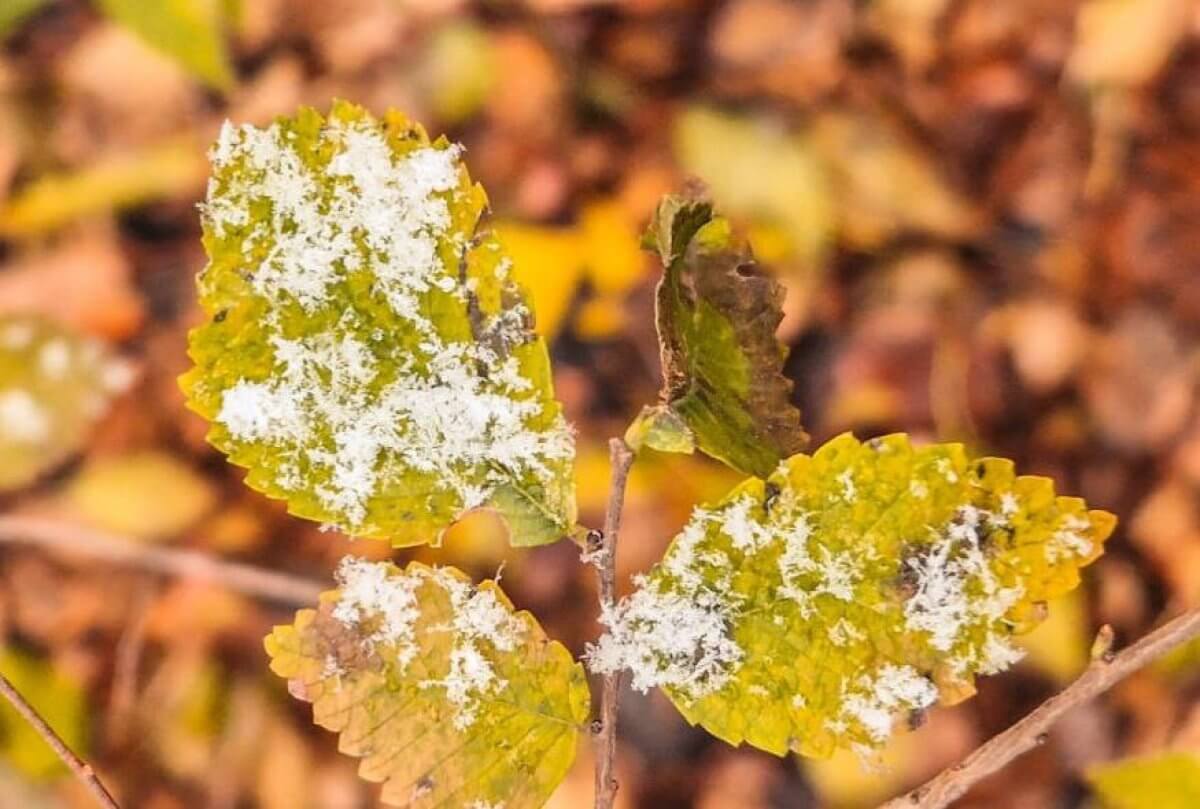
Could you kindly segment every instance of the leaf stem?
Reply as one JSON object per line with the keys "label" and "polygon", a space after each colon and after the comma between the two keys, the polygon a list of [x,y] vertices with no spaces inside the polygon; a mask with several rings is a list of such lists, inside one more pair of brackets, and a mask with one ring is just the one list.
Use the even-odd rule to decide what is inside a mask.
{"label": "leaf stem", "polygon": [[1081,676],[1065,689],[1045,702],[1014,725],[991,739],[963,760],[917,788],[884,804],[879,809],[941,809],[960,797],[974,784],[999,770],[1020,755],[1045,742],[1047,731],[1068,711],[1097,697],[1128,676],[1181,645],[1200,636],[1200,609],[1194,609],[1173,619],[1114,656],[1109,649],[1111,629],[1101,629],[1101,638],[1094,648],[1095,654],[1091,663]]}
{"label": "leaf stem", "polygon": [[0,674],[0,693],[38,734],[43,738],[75,776],[88,790],[100,805],[108,809],[121,809],[101,782],[90,765],[78,757],[25,699],[7,678]]}
{"label": "leaf stem", "polygon": [[[621,516],[629,473],[635,454],[622,438],[612,438],[610,444],[611,480],[600,551],[597,556],[599,597],[602,613],[610,611],[616,604],[616,555]],[[598,725],[595,729],[595,809],[612,809],[618,787],[615,770],[619,695],[622,672],[613,672],[603,676]]]}

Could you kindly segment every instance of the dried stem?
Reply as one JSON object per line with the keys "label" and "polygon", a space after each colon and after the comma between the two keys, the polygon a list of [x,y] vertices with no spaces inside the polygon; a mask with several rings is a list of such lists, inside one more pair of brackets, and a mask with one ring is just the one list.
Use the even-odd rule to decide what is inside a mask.
{"label": "dried stem", "polygon": [[324,587],[315,581],[232,562],[223,561],[199,552],[149,546],[59,521],[37,517],[3,516],[0,520],[0,543],[25,544],[133,567],[165,575],[202,580],[268,601],[291,605],[307,605],[315,602]]}
{"label": "dried stem", "polygon": [[1126,677],[1181,645],[1200,636],[1200,608],[1175,618],[1115,656],[1109,650],[1111,631],[1106,626],[1097,642],[1091,664],[1077,680],[1007,730],[992,738],[965,759],[914,790],[883,805],[880,809],[941,809],[960,797],[974,784],[1003,767],[1020,755],[1043,743],[1051,726],[1068,711],[1097,697]]}
{"label": "dried stem", "polygon": [[0,692],[14,708],[26,721],[47,743],[78,779],[88,790],[100,805],[109,809],[121,809],[98,778],[91,766],[78,757],[15,688],[7,678],[0,674]]}
{"label": "dried stem", "polygon": [[[611,479],[609,496],[599,551],[596,555],[598,568],[599,598],[602,612],[614,608],[616,597],[616,555],[621,516],[629,472],[635,455],[623,439],[615,438],[610,441]],[[603,676],[598,724],[595,728],[595,809],[612,809],[618,787],[615,769],[618,710],[621,672],[613,672]]]}

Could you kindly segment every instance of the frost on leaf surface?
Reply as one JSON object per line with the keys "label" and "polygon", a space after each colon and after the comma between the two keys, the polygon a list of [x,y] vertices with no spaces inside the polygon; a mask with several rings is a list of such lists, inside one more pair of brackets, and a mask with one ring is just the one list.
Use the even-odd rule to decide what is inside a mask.
{"label": "frost on leaf surface", "polygon": [[27,316],[0,317],[0,492],[25,486],[81,448],[94,422],[105,413],[113,396],[124,391],[132,381],[133,369],[94,339],[80,337],[44,320]]}
{"label": "frost on leaf surface", "polygon": [[732,744],[745,742],[780,755],[789,749],[819,757],[845,746],[865,753],[885,743],[898,721],[918,719],[935,701],[955,702],[972,694],[975,675],[998,672],[1020,659],[1010,637],[1030,630],[1043,618],[1044,602],[1077,586],[1080,568],[1098,557],[1116,521],[1110,513],[1091,510],[1078,498],[1056,497],[1050,479],[1016,475],[1010,461],[994,458],[970,459],[959,444],[943,444],[914,449],[902,434],[861,443],[847,433],[808,455],[794,455],[766,479],[748,479],[715,506],[697,509],[660,564],[639,581],[636,591],[602,618],[610,629],[588,652],[589,666],[600,672],[631,668],[634,688],[663,687],[686,718]]}
{"label": "frost on leaf surface", "polygon": [[278,626],[265,642],[273,671],[288,680],[290,693],[313,704],[314,722],[340,734],[339,750],[362,759],[359,770],[364,779],[383,783],[383,802],[404,807],[503,806],[507,809],[540,807],[565,775],[575,755],[577,736],[589,716],[590,700],[584,672],[561,644],[549,640],[530,614],[516,611],[496,583],[488,580],[475,587],[459,570],[411,564],[403,571],[390,564],[346,558],[338,570],[339,589],[322,594],[318,608],[299,611],[293,625]]}
{"label": "frost on leaf surface", "polygon": [[570,470],[574,439],[553,396],[547,349],[531,332],[532,314],[509,274],[510,263],[482,221],[487,199],[462,166],[460,148],[441,139],[431,143],[421,128],[393,111],[380,122],[356,106],[338,102],[327,119],[307,108],[264,129],[226,124],[211,154],[214,172],[202,212],[209,263],[199,279],[200,297],[209,321],[190,334],[191,371],[181,379],[192,408],[213,422],[209,440],[247,470],[249,486],[286,501],[293,513],[363,536],[388,538],[398,546],[438,540],[441,532],[469,509],[490,505],[507,516],[515,545],[554,541],[572,528],[575,510]]}
{"label": "frost on leaf surface", "polygon": [[684,438],[673,419],[680,418],[702,451],[749,475],[766,476],[783,459],[805,447],[808,438],[801,427],[800,413],[791,403],[792,383],[781,373],[787,350],[774,337],[782,316],[783,287],[757,267],[747,246],[734,236],[729,221],[713,214],[712,205],[699,197],[667,196],[660,203],[644,241],[658,252],[665,270],[657,291],[656,313],[664,379],[660,407],[647,409],[633,426],[627,439],[635,447],[641,443],[667,451],[691,451],[692,441]]}

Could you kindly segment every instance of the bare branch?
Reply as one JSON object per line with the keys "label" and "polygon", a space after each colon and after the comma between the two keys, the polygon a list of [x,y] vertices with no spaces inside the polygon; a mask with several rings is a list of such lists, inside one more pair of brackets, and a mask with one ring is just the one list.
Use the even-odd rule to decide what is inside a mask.
{"label": "bare branch", "polygon": [[[609,611],[614,607],[616,598],[616,554],[620,524],[629,472],[635,456],[623,439],[615,438],[610,441],[610,455],[612,474],[603,533],[599,539],[600,547],[595,555],[598,567],[599,597],[602,611]],[[595,736],[595,809],[612,809],[618,787],[615,775],[616,743],[621,672],[603,675],[599,718]]]}
{"label": "bare branch", "polygon": [[88,790],[100,805],[108,809],[121,809],[97,776],[91,766],[78,757],[15,688],[7,678],[0,674],[0,692],[14,708],[26,721],[47,743],[78,779]]}
{"label": "bare branch", "polygon": [[1116,655],[1111,654],[1111,629],[1105,627],[1093,648],[1093,660],[1085,672],[1072,684],[1011,727],[985,743],[964,760],[908,793],[884,804],[880,809],[941,809],[963,795],[971,786],[1005,766],[1014,759],[1043,742],[1050,727],[1067,712],[1107,691],[1123,679],[1179,646],[1200,636],[1200,608],[1175,618]]}
{"label": "bare branch", "polygon": [[25,544],[108,562],[126,565],[164,575],[202,580],[268,601],[289,605],[305,605],[314,603],[324,588],[319,582],[238,563],[223,561],[199,552],[149,546],[63,522],[44,518],[16,516],[0,516],[0,543]]}

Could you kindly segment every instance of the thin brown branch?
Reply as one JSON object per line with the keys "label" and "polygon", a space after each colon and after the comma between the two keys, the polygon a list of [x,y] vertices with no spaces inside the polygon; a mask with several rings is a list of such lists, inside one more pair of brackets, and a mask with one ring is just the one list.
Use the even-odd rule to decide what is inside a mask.
{"label": "thin brown branch", "polygon": [[[610,441],[611,481],[603,532],[597,555],[600,606],[603,612],[611,611],[616,602],[616,556],[621,517],[629,472],[634,459],[634,453],[623,439],[615,438]],[[595,729],[595,809],[612,809],[618,787],[615,772],[619,695],[622,674],[614,672],[603,675],[598,725]]]}
{"label": "thin brown branch", "polygon": [[1091,664],[1077,680],[1008,729],[989,740],[965,759],[914,790],[883,805],[880,809],[941,809],[963,795],[972,785],[1001,769],[1014,759],[1045,741],[1047,732],[1064,714],[1104,693],[1126,677],[1181,645],[1200,636],[1200,608],[1176,617],[1115,656],[1108,649],[1110,639],[1102,635]]}
{"label": "thin brown branch", "polygon": [[6,677],[0,674],[0,693],[38,734],[42,737],[96,800],[98,804],[108,809],[120,809],[119,806],[98,778],[91,766],[77,756],[24,698]]}
{"label": "thin brown branch", "polygon": [[147,577],[138,588],[130,610],[130,617],[116,647],[114,668],[105,729],[107,743],[112,748],[124,747],[129,738],[137,695],[138,668],[144,651],[147,631],[157,583]]}
{"label": "thin brown branch", "polygon": [[201,580],[231,589],[256,598],[288,605],[306,605],[314,603],[324,587],[318,582],[234,562],[223,561],[195,551],[150,546],[52,519],[24,516],[0,516],[0,543],[25,544],[45,549],[136,568],[163,575]]}

